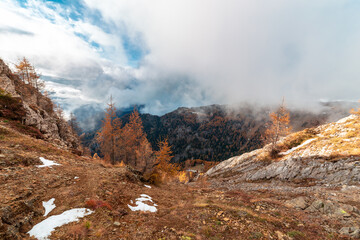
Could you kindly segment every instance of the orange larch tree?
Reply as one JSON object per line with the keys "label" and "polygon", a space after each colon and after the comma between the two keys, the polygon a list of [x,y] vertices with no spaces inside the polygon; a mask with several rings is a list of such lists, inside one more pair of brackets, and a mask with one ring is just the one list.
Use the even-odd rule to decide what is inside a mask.
{"label": "orange larch tree", "polygon": [[159,171],[166,174],[173,175],[175,174],[178,168],[177,168],[176,164],[173,164],[170,162],[173,157],[172,154],[171,147],[169,144],[167,139],[164,139],[158,143],[159,149],[159,150],[155,152],[155,168],[154,166],[155,171]]}
{"label": "orange larch tree", "polygon": [[268,142],[272,144],[272,148],[273,150],[276,144],[276,143],[280,138],[281,137],[288,135],[291,131],[292,127],[290,125],[290,114],[286,107],[283,99],[282,103],[279,107],[275,112],[271,112],[269,115],[271,122],[269,123],[265,132],[265,138]]}
{"label": "orange larch tree", "polygon": [[35,68],[24,56],[23,59],[19,60],[18,64],[15,64],[16,72],[19,76],[20,78],[23,82],[32,86],[37,90],[40,91],[44,90],[45,86],[45,82],[40,79],[40,75],[36,72]]}
{"label": "orange larch tree", "polygon": [[123,127],[122,132],[122,141],[119,142],[118,147],[122,150],[122,154],[124,158],[125,163],[131,166],[140,171],[145,171],[148,165],[151,160],[152,151],[151,146],[147,139],[146,135],[144,131],[141,119],[137,110],[134,110],[132,114],[130,115],[129,122]]}
{"label": "orange larch tree", "polygon": [[120,119],[116,117],[116,110],[115,105],[110,97],[110,101],[106,110],[105,118],[102,122],[102,127],[97,134],[96,139],[100,146],[101,151],[104,156],[105,160],[109,161],[113,164],[115,164],[118,153],[117,142],[121,134],[121,123]]}

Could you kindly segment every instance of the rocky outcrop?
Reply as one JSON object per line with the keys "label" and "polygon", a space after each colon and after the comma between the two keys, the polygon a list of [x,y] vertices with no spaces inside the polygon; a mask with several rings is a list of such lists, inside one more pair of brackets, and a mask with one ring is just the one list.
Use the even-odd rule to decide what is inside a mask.
{"label": "rocky outcrop", "polygon": [[[243,155],[231,158],[210,169],[206,174],[207,176],[217,180],[222,179],[226,181],[236,182],[247,181],[272,180],[291,181],[314,180],[319,183],[328,184],[360,184],[360,166],[359,147],[360,139],[357,134],[360,129],[360,117],[352,115],[337,122],[324,125],[312,130],[313,135],[300,142],[295,139],[301,138],[305,135],[301,133],[296,133],[284,139],[278,143],[279,148],[283,149],[277,158],[274,159],[270,157],[270,144],[265,147]],[[293,146],[291,149],[286,149],[291,141],[301,143],[297,146]]]}
{"label": "rocky outcrop", "polygon": [[[79,139],[69,126],[65,120],[57,116],[53,109],[53,104],[51,100],[29,85],[22,83],[18,77],[12,73],[8,66],[0,59],[0,86],[1,94],[5,96],[9,99],[16,99],[16,102],[20,102],[25,114],[22,116],[18,114],[15,119],[21,121],[23,125],[34,127],[40,131],[44,139],[45,139],[65,148],[79,149],[80,145]],[[6,104],[1,104],[0,108],[7,108]]]}

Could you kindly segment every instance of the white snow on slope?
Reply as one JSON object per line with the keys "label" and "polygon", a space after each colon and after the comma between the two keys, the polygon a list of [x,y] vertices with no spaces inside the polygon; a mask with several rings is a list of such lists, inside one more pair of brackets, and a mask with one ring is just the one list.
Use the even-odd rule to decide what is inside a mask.
{"label": "white snow on slope", "polygon": [[147,185],[143,185],[147,188],[150,188],[151,190],[151,186]]}
{"label": "white snow on slope", "polygon": [[[136,199],[136,206],[132,206],[128,204],[128,207],[133,211],[142,211],[146,212],[147,211],[152,212],[156,212],[157,210],[156,206],[158,205],[154,203],[153,202],[151,197],[145,194],[141,194],[140,196],[141,197]],[[155,206],[151,206],[145,203],[143,203],[147,201],[152,202],[153,204]]]}
{"label": "white snow on slope", "polygon": [[46,216],[57,206],[54,204],[55,198],[53,198],[48,201],[43,201],[42,204],[45,209],[45,213],[44,216]]}
{"label": "white snow on slope", "polygon": [[62,165],[60,164],[59,164],[53,161],[45,159],[46,158],[40,157],[39,156],[40,161],[44,164],[42,165],[35,165],[40,168],[45,167],[50,167],[50,168],[54,165]]}
{"label": "white snow on slope", "polygon": [[55,230],[55,228],[59,227],[66,224],[77,221],[81,218],[90,214],[94,212],[90,210],[85,208],[76,208],[63,212],[62,214],[58,215],[51,216],[39,223],[34,226],[28,233],[29,235],[38,239],[39,240],[48,240],[51,234],[51,232]]}
{"label": "white snow on slope", "polygon": [[304,142],[296,147],[290,149],[285,152],[280,153],[280,155],[285,155],[289,154],[298,149],[310,143],[316,139],[314,137],[313,139],[309,139]]}

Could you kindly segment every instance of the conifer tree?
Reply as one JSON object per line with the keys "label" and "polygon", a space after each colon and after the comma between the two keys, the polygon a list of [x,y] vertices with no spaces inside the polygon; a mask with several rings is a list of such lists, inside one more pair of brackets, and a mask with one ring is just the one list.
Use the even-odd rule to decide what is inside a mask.
{"label": "conifer tree", "polygon": [[33,86],[36,90],[40,91],[44,90],[45,86],[45,82],[40,79],[40,75],[36,72],[35,68],[24,56],[23,59],[19,60],[18,64],[15,64],[16,72],[24,83]]}
{"label": "conifer tree", "polygon": [[171,148],[166,138],[158,143],[159,149],[159,150],[155,152],[155,170],[158,171],[168,174],[173,175],[176,173],[177,169],[176,165],[171,163],[170,162],[173,157],[172,154]]}
{"label": "conifer tree", "polygon": [[117,155],[117,148],[116,150],[117,145],[116,143],[120,135],[121,127],[121,123],[120,119],[116,117],[116,109],[111,97],[105,114],[105,118],[102,122],[102,127],[97,134],[96,139],[100,146],[101,151],[104,156],[105,160],[109,161],[113,164],[115,164]]}
{"label": "conifer tree", "polygon": [[125,163],[141,171],[146,167],[151,159],[152,152],[150,144],[147,139],[143,127],[141,119],[137,110],[134,110],[130,116],[129,121],[122,130],[122,141],[119,142],[119,148],[121,148],[124,156]]}
{"label": "conifer tree", "polygon": [[276,143],[280,138],[281,137],[288,135],[291,131],[290,120],[290,114],[288,110],[287,110],[283,99],[282,103],[278,109],[274,112],[270,113],[269,116],[271,121],[268,126],[265,132],[265,136],[266,140],[272,144],[273,151],[276,144]]}

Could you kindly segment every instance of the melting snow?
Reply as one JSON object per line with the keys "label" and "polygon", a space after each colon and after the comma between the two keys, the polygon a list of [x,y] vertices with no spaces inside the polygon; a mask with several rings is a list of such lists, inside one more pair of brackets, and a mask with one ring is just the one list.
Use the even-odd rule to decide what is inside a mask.
{"label": "melting snow", "polygon": [[44,216],[47,216],[48,214],[49,213],[57,206],[54,204],[55,198],[53,198],[48,201],[43,201],[42,204],[45,209],[45,212]]}
{"label": "melting snow", "polygon": [[58,215],[51,216],[39,223],[34,226],[28,233],[29,235],[38,239],[39,240],[48,240],[51,233],[56,228],[69,223],[77,221],[81,218],[90,214],[94,212],[90,210],[85,208],[76,208],[63,212],[62,214]]}
{"label": "melting snow", "polygon": [[62,165],[60,164],[59,164],[53,161],[45,159],[46,158],[41,157],[39,158],[40,160],[43,164],[44,165],[38,165],[36,166],[40,168],[45,167],[50,167],[50,168],[54,165]]}
{"label": "melting snow", "polygon": [[[127,205],[133,211],[143,211],[156,212],[157,210],[156,206],[158,205],[154,203],[153,202],[151,197],[145,194],[141,194],[140,196],[141,197],[136,199],[136,206]],[[151,206],[145,203],[143,203],[147,201],[152,202],[153,204],[155,206]],[[132,201],[131,202],[132,204]]]}
{"label": "melting snow", "polygon": [[151,186],[147,185],[143,185],[147,188],[151,188]]}
{"label": "melting snow", "polygon": [[309,139],[304,142],[296,147],[293,148],[288,150],[285,152],[280,153],[280,155],[285,155],[289,154],[298,149],[310,143],[316,139],[314,137],[313,139]]}

